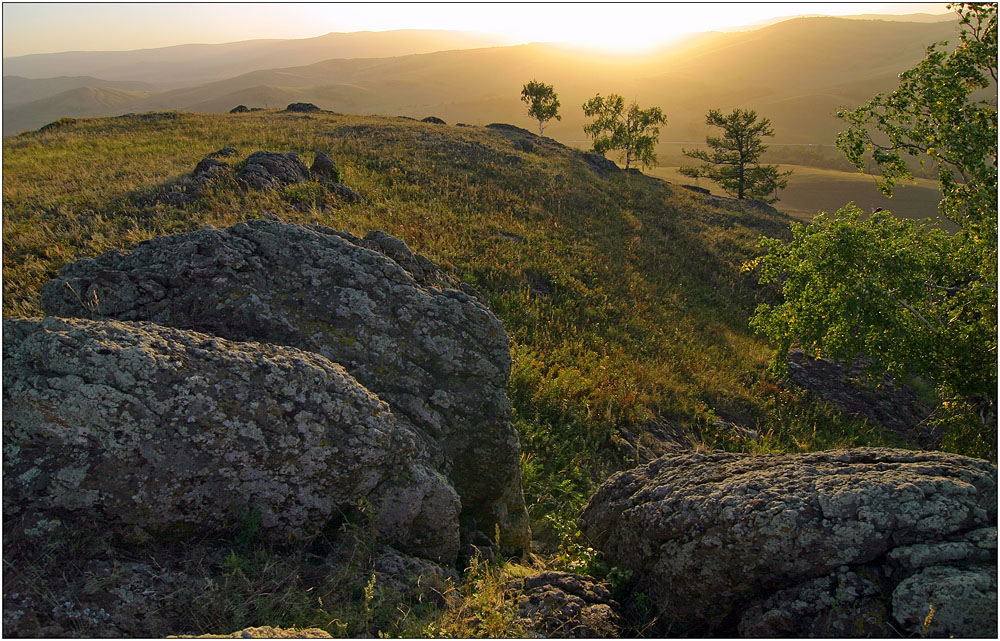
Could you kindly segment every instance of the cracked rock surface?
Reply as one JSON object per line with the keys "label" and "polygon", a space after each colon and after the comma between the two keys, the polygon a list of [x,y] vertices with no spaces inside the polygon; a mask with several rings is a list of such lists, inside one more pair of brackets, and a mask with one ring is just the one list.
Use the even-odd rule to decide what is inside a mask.
{"label": "cracked rock surface", "polygon": [[930,635],[995,636],[997,468],[986,461],[938,452],[920,452],[882,448],[861,448],[808,454],[769,456],[722,453],[669,455],[609,478],[590,501],[580,520],[582,531],[610,562],[639,574],[658,607],[662,624],[674,634],[724,633],[751,636],[832,636],[921,632],[930,603],[936,608]]}
{"label": "cracked rock surface", "polygon": [[375,231],[363,240],[325,227],[293,225],[275,221],[253,220],[224,229],[204,228],[195,232],[153,238],[128,252],[113,251],[64,266],[57,278],[43,286],[41,304],[47,315],[151,322],[229,339],[287,346],[320,355],[339,365],[413,427],[422,454],[450,481],[461,499],[461,524],[464,532],[500,530],[502,546],[509,550],[527,549],[531,541],[520,481],[520,452],[505,390],[510,368],[509,341],[501,325],[484,304],[467,292],[447,287],[448,279],[428,260],[412,252],[402,241]]}
{"label": "cracked rock surface", "polygon": [[518,599],[519,624],[527,631],[528,636],[535,638],[617,638],[621,633],[620,618],[616,611],[617,605],[606,586],[592,577],[562,572],[546,571],[511,583],[510,589],[522,592]]}
{"label": "cracked rock surface", "polygon": [[274,543],[306,543],[363,498],[379,508],[380,537],[406,551],[451,563],[457,556],[459,499],[451,487],[420,455],[415,432],[386,405],[339,366],[320,355],[288,347],[233,342],[215,337],[151,324],[50,318],[43,320],[6,320],[3,329],[4,517],[21,536],[44,537],[85,525],[118,532],[124,537],[227,533],[238,524],[247,505],[258,511],[262,533]]}

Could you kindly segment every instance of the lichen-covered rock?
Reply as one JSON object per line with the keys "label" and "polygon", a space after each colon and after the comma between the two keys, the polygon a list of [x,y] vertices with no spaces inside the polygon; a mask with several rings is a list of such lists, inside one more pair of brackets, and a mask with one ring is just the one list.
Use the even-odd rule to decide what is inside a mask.
{"label": "lichen-covered rock", "polygon": [[286,112],[301,113],[312,113],[322,111],[319,107],[312,103],[303,103],[299,102],[297,103],[292,103],[287,106],[285,110]]}
{"label": "lichen-covered rock", "polygon": [[528,632],[529,636],[537,638],[617,638],[620,634],[620,620],[615,610],[617,605],[606,587],[591,577],[561,572],[547,571],[512,583],[508,588],[521,593],[518,599],[519,624]]}
{"label": "lichen-covered rock", "polygon": [[[668,455],[636,469],[616,474],[599,489],[584,511],[580,525],[587,537],[616,565],[639,574],[674,633],[745,632],[767,636],[798,634],[838,635],[850,623],[836,610],[844,608],[859,621],[876,620],[880,613],[891,612],[896,621],[883,622],[912,631],[912,617],[905,616],[892,591],[919,572],[922,558],[945,559],[956,568],[992,554],[995,586],[995,553],[983,532],[996,527],[997,468],[986,461],[937,452],[864,448],[798,455],[764,456],[725,453]],[[795,617],[827,620],[815,628]],[[996,619],[977,621],[995,631]],[[939,545],[935,552],[912,546]],[[974,601],[988,589],[967,596]]]}
{"label": "lichen-covered rock", "polygon": [[375,232],[363,240],[324,227],[291,225],[275,221],[253,220],[222,230],[207,228],[192,233],[159,237],[143,243],[127,254],[117,251],[67,265],[42,290],[42,308],[51,315],[150,321],[163,325],[194,330],[239,341],[257,341],[291,346],[320,354],[344,366],[351,375],[389,405],[393,413],[409,419],[420,435],[420,443],[433,465],[449,479],[461,497],[463,529],[491,533],[499,526],[502,546],[511,550],[528,548],[530,536],[521,488],[519,447],[505,391],[511,360],[506,332],[484,304],[466,292],[442,287],[441,271],[397,240]]}
{"label": "lichen-covered rock", "polygon": [[754,601],[741,612],[738,628],[739,636],[752,638],[785,637],[795,638],[838,637],[881,637],[892,636],[890,594],[887,590],[884,576],[878,567],[856,567],[842,566],[831,573],[776,592],[764,598]]}
{"label": "lichen-covered rock", "polygon": [[150,324],[48,318],[44,320],[6,320],[3,326],[3,511],[8,535],[43,539],[64,528],[97,527],[132,537],[232,532],[250,510],[258,515],[262,534],[276,543],[306,542],[364,498],[376,508],[380,538],[404,550],[453,563],[458,552],[458,497],[445,479],[427,465],[411,427],[341,367],[318,354],[288,347],[232,342],[217,337]]}
{"label": "lichen-covered rock", "polygon": [[312,176],[319,176],[334,183],[340,183],[340,173],[339,169],[326,153],[320,151],[315,153],[314,161],[310,169]]}
{"label": "lichen-covered rock", "polygon": [[888,377],[883,378],[877,386],[867,380],[863,369],[868,362],[861,359],[848,367],[827,359],[816,359],[808,356],[800,349],[790,350],[787,361],[789,378],[798,385],[816,394],[842,411],[880,426],[923,448],[934,448],[939,444],[942,435],[941,428],[926,422],[932,410],[921,402],[913,390]]}
{"label": "lichen-covered rock", "polygon": [[997,569],[995,558],[991,564],[973,565],[969,567],[935,566],[925,568],[899,583],[892,594],[893,615],[907,633],[914,634],[923,632],[932,637],[968,637],[997,638]]}
{"label": "lichen-covered rock", "polygon": [[237,639],[241,638],[245,639],[308,638],[333,638],[330,634],[320,628],[277,628],[268,626],[251,627],[226,635],[200,635],[196,636],[186,635],[172,635],[166,638],[190,638],[221,639],[230,638]]}
{"label": "lichen-covered rock", "polygon": [[259,190],[270,190],[282,186],[304,182],[310,178],[310,171],[295,152],[283,153],[267,151],[257,151],[250,155],[246,160],[238,175],[241,181],[251,188]]}

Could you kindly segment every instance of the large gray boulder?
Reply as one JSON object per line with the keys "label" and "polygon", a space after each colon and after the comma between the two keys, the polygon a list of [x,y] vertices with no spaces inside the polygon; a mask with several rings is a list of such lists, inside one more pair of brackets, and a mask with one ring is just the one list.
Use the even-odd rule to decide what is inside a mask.
{"label": "large gray boulder", "polygon": [[520,481],[519,447],[505,390],[511,362],[507,334],[486,306],[469,293],[445,286],[449,280],[431,263],[388,235],[373,232],[364,240],[320,226],[302,226],[254,219],[223,230],[206,228],[191,233],[160,237],[142,243],[129,253],[115,251],[67,265],[43,289],[41,303],[47,315],[151,321],[161,325],[194,330],[236,341],[255,341],[289,346],[322,355],[341,365],[366,388],[388,403],[394,414],[411,422],[418,436],[418,445],[430,462],[449,479],[462,500],[461,519],[464,533],[501,531],[501,545],[510,550],[526,549],[531,542]]}
{"label": "large gray boulder", "polygon": [[458,498],[449,483],[430,466],[410,425],[339,366],[318,354],[288,347],[233,342],[200,333],[150,324],[48,318],[44,320],[8,320],[3,323],[3,514],[11,536],[40,537],[94,527],[134,539],[191,534],[219,535],[233,531],[251,511],[257,514],[262,534],[273,543],[307,543],[329,523],[356,509],[360,499],[374,506],[380,539],[412,553],[454,564],[458,550]]}
{"label": "large gray boulder", "polygon": [[761,456],[725,453],[669,455],[610,478],[592,498],[581,517],[581,530],[613,563],[638,575],[658,606],[661,623],[671,633],[739,633],[746,636],[886,636],[897,630],[910,634],[921,633],[931,604],[936,611],[928,630],[932,635],[995,636],[997,468],[988,462],[944,453],[867,448],[799,455]]}

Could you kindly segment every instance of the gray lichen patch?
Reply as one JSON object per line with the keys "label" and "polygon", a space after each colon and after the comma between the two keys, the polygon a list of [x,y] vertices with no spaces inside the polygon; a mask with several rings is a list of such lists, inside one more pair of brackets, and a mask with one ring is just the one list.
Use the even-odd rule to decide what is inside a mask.
{"label": "gray lichen patch", "polygon": [[[672,617],[678,633],[702,629],[732,632],[734,614],[756,602],[758,619],[741,619],[740,628],[765,636],[812,634],[835,637],[849,632],[831,612],[841,607],[866,620],[877,611],[901,611],[887,602],[893,587],[931,564],[966,565],[996,558],[989,532],[995,532],[997,513],[997,468],[985,461],[943,453],[864,448],[798,455],[763,456],[723,453],[669,455],[609,478],[590,501],[580,520],[582,531],[610,562],[641,575],[666,616]],[[824,617],[830,627],[805,630],[797,617]],[[882,635],[902,623],[898,616],[895,624],[883,616],[880,625],[865,631]],[[858,592],[859,597],[838,597],[838,584]],[[854,567],[882,578],[853,579]],[[869,595],[857,585],[885,585]],[[793,604],[804,594],[812,595],[802,606]],[[820,577],[834,577],[825,583],[809,584]]]}
{"label": "gray lichen patch", "polygon": [[[43,515],[57,512],[69,519],[126,531],[138,527],[153,533],[181,525],[203,531],[226,531],[234,527],[241,509],[257,509],[266,535],[277,541],[307,541],[360,498],[375,498],[376,507],[385,505],[383,539],[430,557],[455,560],[459,501],[445,478],[424,472],[417,436],[411,426],[337,364],[320,355],[288,347],[233,342],[193,332],[148,324],[47,318],[43,321],[13,320],[4,321],[4,512]],[[390,498],[401,491],[437,498],[401,514]],[[79,381],[76,385],[48,385],[53,376]],[[420,520],[423,538],[414,543],[414,522]]]}
{"label": "gray lichen patch", "polygon": [[[499,321],[473,293],[401,241],[382,232],[371,232],[363,239],[318,225],[293,225],[267,220],[252,220],[224,229],[205,228],[191,233],[157,237],[126,253],[117,251],[69,264],[43,288],[41,303],[46,313],[57,316],[151,321],[166,326],[195,330],[227,339],[286,345],[324,356],[341,365],[360,383],[413,425],[417,439],[462,498],[463,520],[491,533],[498,525],[509,549],[525,549],[531,543],[526,511],[520,491],[520,452],[506,391],[510,367],[509,340]],[[172,399],[194,413],[223,416],[222,395],[198,388]],[[116,355],[135,364],[116,367],[115,388],[126,388],[153,356],[140,352]],[[285,383],[274,381],[289,405],[278,405],[282,413],[295,411],[298,396]],[[95,408],[108,394],[95,389]],[[194,345],[190,354],[177,354],[178,360],[199,355]],[[479,450],[488,451],[490,464],[483,465]],[[80,301],[97,301],[97,305],[83,306]]]}

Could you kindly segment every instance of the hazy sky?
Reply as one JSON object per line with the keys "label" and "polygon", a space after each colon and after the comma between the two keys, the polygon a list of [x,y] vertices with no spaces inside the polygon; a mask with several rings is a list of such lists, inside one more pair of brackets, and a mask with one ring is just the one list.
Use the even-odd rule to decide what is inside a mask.
{"label": "hazy sky", "polygon": [[777,17],[805,14],[849,15],[863,13],[948,13],[944,3],[701,3],[680,4],[470,3],[453,4],[413,3],[371,4],[323,3],[3,3],[3,56],[78,50],[127,50],[193,43],[217,43],[260,38],[305,38],[332,32],[403,29],[443,29],[500,33],[516,42],[566,41],[625,48],[648,46],[681,33],[731,28]]}

